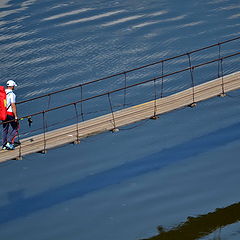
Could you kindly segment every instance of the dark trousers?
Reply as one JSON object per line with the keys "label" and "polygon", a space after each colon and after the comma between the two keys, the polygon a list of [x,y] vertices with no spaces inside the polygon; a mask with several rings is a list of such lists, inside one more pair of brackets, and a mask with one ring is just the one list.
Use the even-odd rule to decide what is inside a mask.
{"label": "dark trousers", "polygon": [[[12,143],[13,145],[15,137],[17,136],[18,132],[19,125],[17,121],[12,121],[10,120],[15,120],[15,118],[13,116],[7,115],[7,119],[2,122],[3,124],[2,140],[2,144],[3,146],[8,142]],[[11,121],[12,122],[7,122],[10,121]],[[11,130],[10,128],[11,125]]]}

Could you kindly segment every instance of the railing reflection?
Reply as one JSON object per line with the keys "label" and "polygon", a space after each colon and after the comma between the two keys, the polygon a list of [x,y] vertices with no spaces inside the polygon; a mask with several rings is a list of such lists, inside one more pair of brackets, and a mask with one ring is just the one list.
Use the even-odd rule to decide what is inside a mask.
{"label": "railing reflection", "polygon": [[[204,215],[200,215],[196,217],[187,217],[187,221],[169,230],[166,230],[161,226],[158,227],[159,234],[155,236],[145,239],[140,240],[195,240],[208,235],[219,229],[220,229],[230,224],[237,223],[240,219],[240,203],[236,203],[227,207],[216,209],[215,211]],[[216,240],[221,240],[220,234],[213,239]]]}

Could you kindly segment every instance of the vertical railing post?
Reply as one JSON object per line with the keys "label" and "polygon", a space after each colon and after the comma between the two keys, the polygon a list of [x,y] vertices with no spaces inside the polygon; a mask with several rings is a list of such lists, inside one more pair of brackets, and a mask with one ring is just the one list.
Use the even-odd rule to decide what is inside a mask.
{"label": "vertical railing post", "polygon": [[161,77],[162,75],[161,80],[161,98],[163,98],[164,82],[164,80],[163,76],[164,72],[164,61],[162,61],[162,70],[161,75],[162,73]]}
{"label": "vertical railing post", "polygon": [[218,60],[219,58],[218,63],[218,78],[222,77],[221,78],[221,83],[222,93],[219,94],[220,97],[222,97],[226,96],[224,88],[224,81],[223,77],[224,79],[223,74],[224,76],[223,69],[223,58],[221,56],[221,45],[222,44],[218,43]]}
{"label": "vertical railing post", "polygon": [[19,120],[17,120],[18,128],[17,129],[17,133],[19,144],[20,142],[19,149],[19,156],[15,159],[18,160],[22,160],[22,148],[20,140],[19,128],[20,130]]}
{"label": "vertical railing post", "polygon": [[83,100],[82,102],[83,98],[83,85],[81,85],[81,113],[82,121],[84,121],[83,108]]}
{"label": "vertical railing post", "polygon": [[218,43],[218,60],[219,58],[218,63],[218,77],[219,79],[221,75],[220,74],[220,63],[221,59],[220,61],[221,57],[221,45],[222,44]]}
{"label": "vertical railing post", "polygon": [[76,116],[76,141],[75,139],[74,144],[79,144],[80,143],[79,134],[79,121],[77,107],[76,103],[74,103],[75,112]]}
{"label": "vertical railing post", "polygon": [[47,152],[46,147],[46,126],[45,115],[45,111],[42,112],[43,127],[43,151],[42,149],[41,153],[44,154]]}
{"label": "vertical railing post", "polygon": [[126,72],[124,72],[124,100],[123,107],[127,106],[126,105],[126,91],[127,83]]}
{"label": "vertical railing post", "polygon": [[114,129],[113,127],[112,132],[118,132],[119,130],[116,126],[115,117],[113,111],[113,109],[110,97],[110,93],[107,94],[110,107],[111,113],[112,113],[113,125]]}
{"label": "vertical railing post", "polygon": [[156,112],[157,114],[157,96],[156,83],[156,79],[155,77],[153,82],[154,84],[154,112],[152,117],[150,118],[153,119],[155,120],[158,119]]}
{"label": "vertical railing post", "polygon": [[226,96],[226,95],[224,87],[224,79],[223,64],[223,59],[222,57],[220,61],[221,69],[221,81],[222,93],[218,96],[222,97]]}
{"label": "vertical railing post", "polygon": [[192,103],[188,106],[193,107],[197,106],[196,105],[195,98],[195,89],[194,76],[193,71],[194,73],[194,67],[192,67],[191,58],[190,53],[187,53],[189,65],[189,68],[191,77],[192,93]]}
{"label": "vertical railing post", "polygon": [[[48,103],[47,110],[49,110],[51,102],[51,94],[48,94]],[[48,129],[48,124],[46,121],[45,124],[46,132]]]}

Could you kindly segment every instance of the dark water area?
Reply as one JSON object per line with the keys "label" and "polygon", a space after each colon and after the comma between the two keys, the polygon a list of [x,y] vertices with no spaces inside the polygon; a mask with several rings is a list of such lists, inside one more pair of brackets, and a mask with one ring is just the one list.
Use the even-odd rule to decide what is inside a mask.
{"label": "dark water area", "polygon": [[[168,235],[168,239],[186,239],[182,233],[185,229],[192,232],[190,239],[210,240],[214,239],[238,240],[240,236],[239,213],[240,192],[238,188],[240,177],[239,151],[240,137],[240,91],[233,91],[223,98],[217,97],[198,104],[196,108],[185,108],[163,115],[156,121],[148,120],[124,127],[117,133],[106,133],[85,139],[78,145],[70,145],[51,150],[46,155],[36,154],[27,156],[21,161],[10,161],[0,165],[0,239],[49,240],[55,239],[82,240],[102,239],[106,240],[163,239],[163,234],[175,233],[174,237]],[[0,7],[0,80],[1,84],[10,79],[15,80],[19,85],[16,91],[18,101],[41,95],[144,65],[212,44],[240,36],[240,5],[238,0],[185,1],[155,1],[111,1],[95,0],[91,1],[33,0],[0,0]],[[77,100],[80,96],[80,89],[75,89],[52,97],[50,102],[48,98],[29,104],[19,105],[19,114],[24,115]],[[84,97],[86,97],[124,86],[123,76],[84,89]],[[151,86],[146,86],[128,92],[127,102],[130,106],[152,98]],[[178,78],[170,78],[164,94],[169,94],[189,87],[189,77],[182,75]],[[126,77],[129,85],[148,77],[155,77],[156,72],[161,73],[161,67],[157,66]],[[218,57],[218,49],[214,48],[210,51],[192,55],[193,65],[207,60],[211,57]],[[103,109],[107,102],[103,99],[84,106],[85,118],[94,116],[87,113],[103,107],[102,114],[110,110]],[[47,116],[52,123],[62,120],[66,124],[65,116],[71,118],[74,113],[70,108],[63,113],[59,111]],[[31,129],[24,120],[21,125],[21,135],[25,137],[39,132],[28,133],[41,124],[34,118],[33,125]],[[215,78],[217,74],[210,69],[205,69],[204,73],[196,73],[198,83]],[[226,74],[239,71],[239,58],[234,61],[225,62],[224,69]],[[239,41],[222,46],[222,56],[234,53],[239,47]],[[165,68],[166,72],[183,67],[188,63],[188,58],[174,61]],[[202,229],[201,221],[209,223]],[[112,98],[121,99],[121,95]]]}

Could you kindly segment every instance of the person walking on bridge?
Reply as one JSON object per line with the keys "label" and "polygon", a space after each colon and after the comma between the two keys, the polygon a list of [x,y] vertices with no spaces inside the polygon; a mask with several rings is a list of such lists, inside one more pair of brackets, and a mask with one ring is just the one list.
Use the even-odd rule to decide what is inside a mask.
{"label": "person walking on bridge", "polygon": [[[16,96],[14,92],[13,93],[14,88],[18,85],[12,80],[10,80],[6,82],[7,88],[5,89],[6,95],[7,105],[7,116],[6,120],[3,121],[3,125],[2,142],[2,149],[5,150],[14,150],[14,140],[18,133],[18,125],[19,127],[18,120],[16,102]],[[11,130],[10,128],[11,125]]]}

